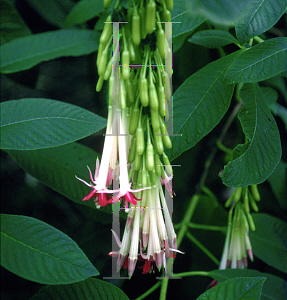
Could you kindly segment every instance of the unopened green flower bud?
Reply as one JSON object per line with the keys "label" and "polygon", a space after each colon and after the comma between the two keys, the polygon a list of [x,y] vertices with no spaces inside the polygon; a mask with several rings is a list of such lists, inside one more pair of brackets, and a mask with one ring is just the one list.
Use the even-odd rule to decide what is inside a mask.
{"label": "unopened green flower bud", "polygon": [[146,6],[146,20],[145,24],[146,26],[146,30],[147,34],[151,34],[154,30],[156,17],[156,5],[154,0],[149,0],[149,1]]}
{"label": "unopened green flower bud", "polygon": [[104,0],[103,3],[104,3],[104,7],[106,7],[110,6],[113,1],[114,0]]}
{"label": "unopened green flower bud", "polygon": [[112,25],[113,27],[112,23],[110,23],[112,19],[112,17],[113,16],[109,15],[106,20],[106,22],[100,38],[100,44],[104,44],[105,45],[109,40],[112,34]]}
{"label": "unopened green flower bud", "polygon": [[249,204],[248,193],[248,189],[246,186],[244,189],[243,187],[244,199],[244,206],[246,214],[249,214],[250,212]]}
{"label": "unopened green flower bud", "polygon": [[242,191],[242,187],[237,187],[234,193],[235,193],[234,196],[234,202],[236,203],[240,200]]}
{"label": "unopened green flower bud", "polygon": [[134,169],[138,171],[140,170],[141,165],[142,155],[139,155],[136,150],[136,153],[134,163]]}
{"label": "unopened green flower bud", "polygon": [[154,131],[158,131],[160,128],[160,124],[159,115],[158,111],[151,108],[150,110],[152,123],[152,127]]}
{"label": "unopened green flower bud", "polygon": [[163,154],[163,149],[164,151],[163,145],[161,133],[161,131],[159,130],[155,131],[154,129],[154,140],[156,148],[158,154]]}
{"label": "unopened green flower bud", "polygon": [[173,173],[173,171],[169,160],[166,154],[163,152],[163,157],[164,163],[167,171],[171,176]]}
{"label": "unopened green flower bud", "polygon": [[158,49],[161,57],[164,59],[165,57],[165,33],[163,29],[161,28],[160,27],[157,31],[157,35],[156,33],[157,39]]}
{"label": "unopened green flower bud", "polygon": [[156,179],[156,173],[154,169],[150,172],[151,185],[154,186],[156,186],[156,181],[157,177]]}
{"label": "unopened green flower bud", "polygon": [[260,195],[258,191],[257,185],[251,185],[251,191],[253,196],[255,200],[256,201],[260,201]]}
{"label": "unopened green flower bud", "polygon": [[[145,39],[147,35],[146,27],[145,23],[146,19],[146,12],[145,7],[144,7],[141,5],[138,11],[138,13],[140,17],[140,27],[141,39]],[[141,4],[143,3],[142,1]]]}
{"label": "unopened green flower bud", "polygon": [[163,85],[159,85],[157,89],[158,98],[159,106],[159,112],[161,117],[165,117],[165,97],[164,93],[165,93]]}
{"label": "unopened green flower bud", "polygon": [[147,171],[152,171],[154,168],[154,153],[152,144],[149,143],[146,148],[146,167]]}
{"label": "unopened green flower bud", "polygon": [[248,221],[250,226],[250,229],[253,231],[255,231],[256,227],[255,229],[255,225],[252,217],[250,214],[247,214]]}
{"label": "unopened green flower bud", "polygon": [[172,148],[172,143],[169,136],[166,128],[162,119],[161,118],[160,116],[159,118],[161,123],[161,127],[162,139],[164,144],[168,149]]}
{"label": "unopened green flower bud", "polygon": [[137,142],[136,139],[136,135],[134,135],[131,141],[131,144],[128,156],[128,163],[133,163],[135,159],[136,153]]}
{"label": "unopened green flower bud", "polygon": [[101,75],[98,79],[96,87],[96,91],[99,92],[100,92],[101,88],[102,88],[104,80],[104,77],[102,76]]}
{"label": "unopened green flower bud", "polygon": [[252,209],[256,212],[260,211],[259,210],[259,209],[253,196],[250,192],[249,194],[249,202],[251,205]]}
{"label": "unopened green flower bud", "polygon": [[105,48],[105,45],[103,44],[99,44],[98,52],[97,56],[97,60],[96,64],[98,69],[99,63],[100,62],[102,58],[102,54]]}
{"label": "unopened green flower bud", "polygon": [[137,127],[136,135],[137,141],[137,153],[140,155],[142,155],[145,149],[144,138],[144,133],[142,127]]}
{"label": "unopened green flower bud", "polygon": [[165,6],[161,14],[161,18],[162,22],[171,22],[171,15],[170,11],[166,9],[166,8]]}
{"label": "unopened green flower bud", "polygon": [[156,90],[154,83],[151,81],[150,80],[149,87],[149,104],[150,108],[156,111],[158,111],[159,105],[159,103]]}
{"label": "unopened green flower bud", "polygon": [[148,83],[146,78],[144,77],[143,76],[140,80],[140,86],[139,84],[140,90],[140,98],[141,102],[144,107],[147,107],[149,103],[148,87]]}
{"label": "unopened green flower bud", "polygon": [[129,48],[130,60],[133,61],[136,59],[136,56],[133,42],[131,38],[129,38],[128,46]]}
{"label": "unopened green flower bud", "polygon": [[106,68],[106,70],[104,74],[104,80],[108,80],[111,76],[110,77],[112,70],[112,59],[111,57]]}
{"label": "unopened green flower bud", "polygon": [[173,8],[173,0],[165,0],[166,7],[170,12]]}
{"label": "unopened green flower bud", "polygon": [[141,40],[140,23],[140,18],[138,14],[137,10],[135,7],[134,13],[132,19],[132,36],[133,42],[135,45],[139,45]]}
{"label": "unopened green flower bud", "polygon": [[130,75],[130,70],[129,66],[130,62],[130,57],[129,52],[128,50],[124,50],[122,54],[122,68],[123,78],[124,80],[128,80]]}
{"label": "unopened green flower bud", "polygon": [[98,65],[98,75],[100,76],[105,74],[107,62],[108,48],[109,47],[105,47],[105,48],[102,53],[101,58]]}
{"label": "unopened green flower bud", "polygon": [[137,128],[138,124],[139,116],[140,112],[139,108],[135,105],[132,111],[132,113],[129,125],[129,134],[132,135],[134,134]]}
{"label": "unopened green flower bud", "polygon": [[160,158],[158,154],[155,154],[154,157],[155,171],[157,176],[161,176],[161,168],[162,162],[161,164]]}

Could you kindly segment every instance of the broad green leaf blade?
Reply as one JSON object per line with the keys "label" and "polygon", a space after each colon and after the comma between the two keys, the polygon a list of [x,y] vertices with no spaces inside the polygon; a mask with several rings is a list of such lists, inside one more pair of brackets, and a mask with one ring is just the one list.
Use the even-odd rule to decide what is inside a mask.
{"label": "broad green leaf blade", "polygon": [[24,37],[22,36],[30,35],[31,33],[29,29],[15,8],[13,4],[10,0],[0,0],[1,8],[1,13],[0,11],[1,16],[0,29],[0,36],[1,44],[5,43],[19,37]]}
{"label": "broad green leaf blade", "polygon": [[65,24],[67,26],[82,24],[100,14],[104,9],[103,0],[81,0],[73,6],[66,19]]}
{"label": "broad green leaf blade", "polygon": [[73,240],[60,231],[46,223],[30,217],[17,215],[11,215],[1,214],[1,265],[10,271],[23,278],[43,284],[65,284],[77,282],[99,274],[83,252]]}
{"label": "broad green leaf blade", "polygon": [[100,130],[106,126],[106,121],[105,119],[77,106],[54,100],[37,98],[26,98],[28,99],[14,100],[4,102],[0,104],[1,118],[0,122],[1,136],[1,140],[0,149],[15,150],[33,150],[59,146],[75,141],[90,135]]}
{"label": "broad green leaf blade", "polygon": [[275,25],[280,18],[284,13],[286,9],[287,4],[286,0],[252,0],[248,1],[248,5],[247,9],[244,9],[244,14],[240,14],[240,18],[236,19],[235,24],[235,28],[237,37],[241,44],[248,41],[255,36],[265,32]]}
{"label": "broad green leaf blade", "polygon": [[214,128],[223,117],[229,107],[233,92],[234,85],[223,85],[224,73],[227,67],[240,51],[230,55],[222,58],[209,64],[191,76],[178,88],[173,97],[173,134],[179,134],[183,136],[172,137],[173,149],[166,151],[172,160],[177,157],[182,153],[192,147]]}
{"label": "broad green leaf blade", "polygon": [[264,98],[269,108],[273,105],[272,104],[276,103],[277,99],[278,99],[278,95],[277,91],[270,87],[260,87],[262,92],[264,96]]}
{"label": "broad green leaf blade", "polygon": [[[287,184],[286,186],[287,178],[287,163],[281,160],[277,166],[275,170],[268,179],[269,182],[271,186],[272,190],[275,195],[278,202],[282,209],[286,210],[287,208]],[[286,116],[287,118],[287,113]]]}
{"label": "broad green leaf blade", "polygon": [[233,0],[222,0],[218,1],[210,0],[198,1],[194,1],[186,0],[186,2],[191,11],[196,15],[200,15],[204,17],[212,23],[223,25],[227,27],[233,26],[236,19],[238,19],[242,13],[244,13],[248,6],[248,0],[243,0],[239,1]]}
{"label": "broad green leaf blade", "polygon": [[0,67],[0,73],[10,73],[22,71],[30,68],[41,62],[65,56],[78,56],[90,54],[98,49],[99,34],[92,30],[84,29],[80,30],[74,29],[62,29],[60,30],[36,34],[16,39],[5,44],[0,47],[1,58]]}
{"label": "broad green leaf blade", "polygon": [[259,258],[269,265],[283,272],[283,273],[287,273],[287,223],[286,223],[279,219],[264,213],[251,214],[252,215],[256,228],[256,230],[249,233],[254,254]]}
{"label": "broad green leaf blade", "polygon": [[[84,180],[90,183],[89,173],[87,167],[88,165],[94,174],[96,159],[99,155],[94,151],[87,147],[77,143],[72,143],[59,147],[30,151],[7,151],[10,156],[19,164],[21,168],[47,186],[71,200],[79,204],[83,204],[92,208],[96,208],[92,199],[88,201],[82,201],[83,198],[90,193],[91,189],[75,178],[75,175]],[[108,206],[100,209],[101,212],[112,213],[112,207]]]}
{"label": "broad green leaf blade", "polygon": [[172,12],[171,10],[172,18],[172,22],[178,22],[173,24],[173,37],[176,37],[187,32],[191,31],[203,23],[206,19],[200,15],[192,13],[192,11],[190,5],[184,0],[176,0],[178,1],[174,1],[174,6]]}
{"label": "broad green leaf blade", "polygon": [[188,40],[189,42],[204,46],[210,48],[216,48],[224,46],[230,44],[235,43],[233,44],[238,45],[239,43],[229,32],[221,30],[203,30],[197,32],[189,39]]}
{"label": "broad green leaf blade", "polygon": [[257,84],[246,84],[241,91],[241,95],[244,105],[239,114],[239,118],[244,132],[248,140],[245,144],[238,145],[233,152],[234,160],[230,162],[225,166],[221,177],[225,185],[234,187],[239,186],[247,186],[261,183],[267,179],[273,172],[280,160],[282,151],[281,150],[281,146],[280,137],[276,122],[263,98],[264,97],[260,88]]}
{"label": "broad green leaf blade", "polygon": [[51,24],[52,24],[60,28],[64,28],[65,19],[68,14],[69,10],[73,7],[73,3],[74,4],[72,0],[47,0],[43,1],[35,0],[26,0],[33,8],[38,13],[47,21]]}
{"label": "broad green leaf blade", "polygon": [[127,300],[129,299],[122,290],[107,282],[93,278],[89,278],[84,281],[79,282],[68,285],[48,286],[43,287],[38,293],[33,296],[30,300],[89,300],[93,299],[122,300]]}
{"label": "broad green leaf blade", "polygon": [[262,288],[266,278],[262,277],[239,277],[230,279],[223,282],[208,290],[203,294],[196,300],[208,300],[227,299],[231,299],[242,300],[246,299],[253,300],[260,300],[262,291]]}
{"label": "broad green leaf blade", "polygon": [[226,83],[236,83],[243,82],[248,83],[261,81],[270,78],[279,74],[287,70],[287,37],[277,37],[258,44],[244,52],[239,56],[234,61],[229,67],[225,75]]}
{"label": "broad green leaf blade", "polygon": [[263,286],[261,300],[269,300],[286,299],[286,288],[287,282],[280,278],[270,274],[266,273],[262,273],[258,271],[254,270],[247,269],[243,270],[239,269],[229,269],[225,270],[216,270],[209,272],[209,276],[218,281],[221,282],[231,278],[242,277],[266,277],[266,280]]}

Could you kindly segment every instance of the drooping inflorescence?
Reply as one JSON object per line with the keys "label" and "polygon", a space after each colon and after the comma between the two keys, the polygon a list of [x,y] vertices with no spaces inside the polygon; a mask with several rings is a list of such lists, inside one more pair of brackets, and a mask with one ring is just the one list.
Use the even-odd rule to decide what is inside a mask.
{"label": "drooping inflorescence", "polygon": [[[97,59],[97,69],[99,77],[96,89],[100,91],[105,80],[109,80],[109,96],[108,119],[104,146],[101,163],[97,162],[94,178],[89,169],[91,184],[79,179],[92,188],[92,192],[82,200],[86,201],[93,197],[98,208],[113,203],[121,201],[123,209],[128,213],[128,219],[122,241],[113,233],[121,250],[111,252],[110,256],[118,256],[117,270],[123,266],[128,268],[129,277],[133,274],[137,260],[144,260],[143,273],[151,272],[156,265],[159,270],[164,265],[167,257],[174,257],[173,252],[178,252],[177,248],[176,237],[162,187],[164,185],[170,197],[174,194],[171,183],[173,172],[164,148],[171,149],[172,143],[166,128],[166,123],[169,119],[168,103],[171,99],[172,54],[171,45],[171,18],[170,11],[173,6],[173,1],[163,0],[157,3],[153,0],[140,0],[121,5],[120,0],[116,3],[113,13],[107,17],[100,40]],[[104,1],[104,6],[109,6],[111,1]]]}

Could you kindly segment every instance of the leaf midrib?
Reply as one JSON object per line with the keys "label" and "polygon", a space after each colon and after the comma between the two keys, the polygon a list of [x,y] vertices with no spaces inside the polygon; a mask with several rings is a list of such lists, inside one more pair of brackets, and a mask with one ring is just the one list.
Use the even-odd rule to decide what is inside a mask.
{"label": "leaf midrib", "polygon": [[246,70],[249,68],[253,67],[254,65],[267,59],[274,55],[276,55],[283,51],[286,51],[287,49],[287,48],[283,48],[283,49],[275,53],[272,53],[272,54],[265,57],[241,69],[236,72],[231,74],[228,78],[231,78],[237,74]]}
{"label": "leaf midrib", "polygon": [[[68,48],[68,49],[75,46],[80,46],[78,45],[84,44],[93,40],[86,39],[88,40],[80,41],[76,41],[70,44],[67,44],[63,46],[40,52],[35,53],[37,54],[32,54],[28,56],[21,57],[12,61],[9,61],[5,64],[1,64],[1,69],[2,69],[8,66],[13,66],[13,64],[28,60],[32,58],[38,58],[43,56],[43,55],[48,53],[53,54],[66,49]],[[70,55],[72,54],[68,54],[67,56]],[[49,59],[48,57],[47,60]],[[30,39],[30,36],[29,37]],[[34,42],[35,44],[35,41]]]}
{"label": "leaf midrib", "polygon": [[72,265],[78,268],[80,268],[84,270],[88,270],[87,269],[81,266],[80,266],[68,261],[65,261],[57,257],[53,256],[50,254],[39,250],[39,249],[31,247],[32,246],[27,245],[20,241],[12,237],[11,237],[3,232],[0,232],[9,239],[20,244],[25,247],[43,255],[45,255],[51,258],[59,261],[64,264]]}
{"label": "leaf midrib", "polygon": [[69,120],[79,122],[91,124],[95,123],[95,121],[91,121],[91,122],[83,120],[75,119],[67,117],[40,117],[42,118],[37,118],[29,119],[18,121],[11,123],[4,124],[0,124],[0,128],[3,128],[9,126],[21,124],[28,122],[30,122],[40,120],[60,119]]}

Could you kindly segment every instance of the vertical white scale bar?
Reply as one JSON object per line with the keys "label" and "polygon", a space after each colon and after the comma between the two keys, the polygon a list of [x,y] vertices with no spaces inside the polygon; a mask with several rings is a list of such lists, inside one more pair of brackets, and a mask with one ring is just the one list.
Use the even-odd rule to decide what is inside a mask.
{"label": "vertical white scale bar", "polygon": [[[119,33],[119,22],[113,22],[113,38],[112,75],[113,79],[112,84],[112,91],[113,119],[116,114],[116,110],[120,110],[120,80],[119,60],[120,56]],[[120,202],[112,204],[113,213],[112,229],[118,236],[120,239],[120,219],[119,215],[120,209]],[[128,279],[128,277],[121,277],[119,272],[117,272],[117,263],[118,257],[112,257],[112,277],[105,277],[102,279]],[[113,166],[116,171],[113,175],[113,190],[119,190],[119,168],[116,168],[116,166]],[[120,126],[119,125],[120,120],[118,118],[117,122],[113,122],[112,132],[111,134],[112,136],[120,134],[118,130]],[[118,251],[118,246],[113,236],[112,237],[112,251]]]}

